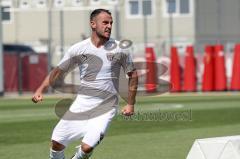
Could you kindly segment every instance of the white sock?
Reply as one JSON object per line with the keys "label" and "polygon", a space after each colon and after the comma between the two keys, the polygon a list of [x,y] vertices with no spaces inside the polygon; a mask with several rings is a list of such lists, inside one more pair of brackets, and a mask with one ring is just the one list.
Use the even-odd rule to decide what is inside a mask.
{"label": "white sock", "polygon": [[86,153],[81,150],[81,146],[79,146],[77,151],[75,155],[72,159],[89,159],[89,158],[92,154],[92,152],[88,153]]}
{"label": "white sock", "polygon": [[64,150],[61,151],[57,151],[50,149],[50,159],[65,159],[64,152]]}

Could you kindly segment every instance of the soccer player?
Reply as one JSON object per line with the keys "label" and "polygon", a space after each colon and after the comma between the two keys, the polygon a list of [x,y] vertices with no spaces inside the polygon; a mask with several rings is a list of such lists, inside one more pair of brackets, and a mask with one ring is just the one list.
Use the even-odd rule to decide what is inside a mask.
{"label": "soccer player", "polygon": [[[32,97],[32,101],[36,103],[43,100],[43,91],[50,86],[54,87],[59,84],[62,79],[65,75],[73,67],[72,65],[79,67],[80,71],[80,85],[78,89],[78,95],[69,108],[70,116],[68,117],[63,117],[56,126],[53,131],[51,140],[50,159],[65,159],[64,150],[71,141],[83,139],[80,145],[72,159],[88,159],[92,153],[93,149],[98,145],[103,138],[110,123],[113,117],[116,115],[118,103],[118,84],[121,67],[128,76],[128,80],[127,105],[123,107],[122,112],[123,115],[129,116],[133,114],[138,81],[136,69],[135,69],[128,49],[121,48],[119,42],[111,38],[110,38],[113,20],[110,11],[103,9],[95,9],[90,16],[90,25],[92,30],[91,37],[74,45],[67,51],[57,67],[52,70],[50,74],[45,79]],[[70,113],[74,114],[72,117]]]}

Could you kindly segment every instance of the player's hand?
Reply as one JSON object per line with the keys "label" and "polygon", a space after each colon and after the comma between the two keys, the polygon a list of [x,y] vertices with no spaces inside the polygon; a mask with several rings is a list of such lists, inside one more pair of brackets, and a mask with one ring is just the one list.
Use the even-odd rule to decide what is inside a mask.
{"label": "player's hand", "polygon": [[127,105],[122,108],[122,114],[126,116],[130,116],[134,114],[134,105],[127,104]]}
{"label": "player's hand", "polygon": [[32,100],[35,104],[36,103],[43,100],[43,97],[42,92],[38,91],[36,91],[32,98]]}

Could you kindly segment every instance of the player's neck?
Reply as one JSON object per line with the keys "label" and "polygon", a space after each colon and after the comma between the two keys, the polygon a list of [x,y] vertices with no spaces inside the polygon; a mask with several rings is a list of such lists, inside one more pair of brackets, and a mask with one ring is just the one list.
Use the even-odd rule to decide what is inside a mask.
{"label": "player's neck", "polygon": [[94,36],[91,36],[91,41],[93,45],[96,45],[94,46],[98,48],[104,45],[109,39],[105,39]]}

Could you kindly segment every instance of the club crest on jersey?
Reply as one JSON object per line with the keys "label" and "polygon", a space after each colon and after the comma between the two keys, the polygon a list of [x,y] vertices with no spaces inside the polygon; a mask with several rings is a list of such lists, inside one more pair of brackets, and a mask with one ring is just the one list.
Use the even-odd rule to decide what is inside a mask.
{"label": "club crest on jersey", "polygon": [[113,61],[114,57],[114,54],[112,53],[107,53],[106,55],[108,60],[111,61]]}

